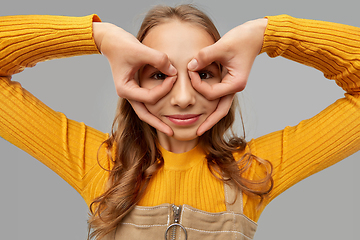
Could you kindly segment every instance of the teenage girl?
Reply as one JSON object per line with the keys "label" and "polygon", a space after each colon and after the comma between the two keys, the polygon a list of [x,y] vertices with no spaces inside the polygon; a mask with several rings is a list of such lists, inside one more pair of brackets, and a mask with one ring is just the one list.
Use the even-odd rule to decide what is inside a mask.
{"label": "teenage girl", "polygon": [[[197,239],[252,239],[256,230],[258,218],[266,205],[282,192],[301,180],[349,156],[360,148],[359,87],[360,32],[358,28],[325,22],[299,19],[284,15],[250,21],[233,29],[220,39],[219,33],[206,15],[188,4],[174,8],[156,7],[150,11],[143,21],[137,40],[125,31],[111,24],[101,23],[96,15],[78,18],[50,16],[6,17],[1,18],[0,102],[0,132],[1,136],[40,160],[61,176],[81,194],[90,207],[90,236],[99,239]],[[314,117],[299,124],[248,142],[232,133],[236,104],[233,94],[244,89],[254,60],[258,54],[264,52],[271,57],[281,56],[313,67],[323,72],[327,78],[332,79],[347,92],[345,96]],[[63,114],[50,109],[11,79],[12,75],[45,60],[102,52],[109,61],[120,100],[111,136],[66,118]]]}

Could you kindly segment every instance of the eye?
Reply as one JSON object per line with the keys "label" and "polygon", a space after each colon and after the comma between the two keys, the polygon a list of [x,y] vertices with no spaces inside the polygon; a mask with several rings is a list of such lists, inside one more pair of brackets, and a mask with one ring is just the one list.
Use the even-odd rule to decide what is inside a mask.
{"label": "eye", "polygon": [[157,80],[164,80],[168,77],[167,75],[162,73],[163,72],[156,72],[154,73],[149,77],[154,79]]}
{"label": "eye", "polygon": [[201,71],[199,72],[198,72],[200,79],[209,79],[214,77],[212,73],[208,71]]}

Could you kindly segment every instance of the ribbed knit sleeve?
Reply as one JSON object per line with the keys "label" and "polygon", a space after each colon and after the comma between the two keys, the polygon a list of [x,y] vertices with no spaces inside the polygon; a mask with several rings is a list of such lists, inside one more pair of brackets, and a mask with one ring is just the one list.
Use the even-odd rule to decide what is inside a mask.
{"label": "ribbed knit sleeve", "polygon": [[293,18],[286,15],[281,15],[274,17],[268,17],[270,22],[265,33],[265,39],[262,51],[267,53],[271,57],[281,56],[315,68],[323,72],[326,78],[336,80],[337,84],[349,93],[359,93],[360,85],[359,79],[360,75],[359,71],[360,69],[360,48],[359,46],[360,32],[359,28],[351,26],[327,22]]}
{"label": "ribbed knit sleeve", "polygon": [[81,17],[48,16],[34,15],[28,16],[20,16],[0,17],[0,41],[1,46],[0,73],[1,76],[9,76],[22,70],[26,67],[32,67],[38,62],[57,58],[61,58],[87,54],[93,54],[98,52],[92,36],[92,21],[101,21],[96,15]]}
{"label": "ribbed knit sleeve", "polygon": [[[326,78],[332,79],[346,91],[345,98],[340,99],[312,118],[301,122],[297,126],[287,127],[283,130],[272,133],[251,141],[249,145],[255,155],[268,160],[274,165],[274,188],[266,202],[269,202],[284,191],[301,180],[319,171],[336,163],[354,153],[360,149],[360,28],[320,21],[299,19],[284,15],[280,16],[269,17],[262,52],[266,52],[271,57],[281,56],[315,68],[323,72]],[[257,221],[260,213],[251,209],[257,209],[254,204],[248,201],[249,206],[244,210],[249,217]],[[319,98],[321,98],[321,92],[318,92]],[[257,173],[256,169],[253,174]]]}
{"label": "ribbed knit sleeve", "polygon": [[[45,164],[63,178],[79,192],[85,199],[89,203],[93,197],[103,191],[102,186],[106,178],[106,173],[98,166],[97,159],[98,150],[102,142],[108,137],[103,133],[77,122],[67,119],[65,115],[54,111],[48,107],[23,88],[19,83],[11,80],[13,74],[21,71],[25,68],[34,66],[38,62],[51,59],[68,57],[87,54],[96,54],[98,51],[92,36],[92,22],[101,20],[95,15],[83,17],[44,16],[24,16],[0,17],[0,136],[22,149]],[[106,169],[107,166],[106,152],[102,148],[99,152],[99,160]]]}

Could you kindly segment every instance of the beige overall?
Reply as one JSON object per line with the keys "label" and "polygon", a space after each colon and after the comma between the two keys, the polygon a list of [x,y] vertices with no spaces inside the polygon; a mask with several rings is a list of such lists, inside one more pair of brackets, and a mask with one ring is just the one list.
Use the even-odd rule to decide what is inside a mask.
{"label": "beige overall", "polygon": [[242,193],[238,194],[235,204],[227,204],[233,202],[236,193],[226,184],[224,184],[227,212],[212,213],[199,210],[187,205],[176,206],[169,204],[164,204],[153,207],[146,207],[136,206],[123,220],[116,230],[106,236],[104,240],[137,240],[141,239],[158,240],[216,240],[229,240],[227,239],[248,240],[253,239],[257,226],[258,225],[243,214]]}

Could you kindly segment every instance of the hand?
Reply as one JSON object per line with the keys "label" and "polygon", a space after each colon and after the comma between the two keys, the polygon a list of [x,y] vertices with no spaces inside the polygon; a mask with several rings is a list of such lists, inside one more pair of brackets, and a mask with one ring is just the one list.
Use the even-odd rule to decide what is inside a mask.
{"label": "hand", "polygon": [[[173,134],[172,129],[167,125],[148,111],[143,103],[153,104],[168,93],[171,89],[176,79],[177,70],[171,64],[166,54],[160,52],[145,46],[136,39],[133,35],[118,27],[112,24],[106,23],[93,23],[94,40],[98,48],[108,59],[112,72],[116,90],[118,96],[127,99],[131,104],[133,108],[141,120],[145,121],[152,126],[170,136]],[[152,89],[141,88],[135,78],[137,71],[145,64],[151,65],[158,69],[165,74],[169,76],[162,84]]]}
{"label": "hand", "polygon": [[203,81],[194,74],[190,74],[193,87],[200,93],[209,100],[220,99],[219,103],[217,108],[197,130],[197,135],[201,135],[208,130],[227,114],[231,106],[233,98],[235,93],[241,91],[245,88],[254,60],[261,50],[263,42],[264,34],[267,24],[267,19],[260,19],[247,22],[231,30],[223,36],[220,40],[213,44],[200,50],[193,60],[189,62],[188,67],[189,71],[195,72],[200,70],[217,60],[225,69],[225,76],[219,84],[210,85]]}

